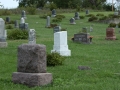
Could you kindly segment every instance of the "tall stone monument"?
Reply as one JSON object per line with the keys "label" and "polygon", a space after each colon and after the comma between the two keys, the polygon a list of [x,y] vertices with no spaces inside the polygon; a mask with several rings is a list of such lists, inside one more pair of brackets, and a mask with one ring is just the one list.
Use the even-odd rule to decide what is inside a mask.
{"label": "tall stone monument", "polygon": [[29,32],[29,42],[27,43],[32,44],[36,44],[36,33],[34,29],[30,29]]}
{"label": "tall stone monument", "polygon": [[46,46],[41,44],[23,44],[19,46],[18,47],[18,53],[17,58],[18,56],[17,65],[17,72],[13,72],[12,77],[12,81],[17,84],[24,84],[30,87],[37,86],[41,86],[49,84],[52,82],[52,75],[51,73],[47,73],[46,64],[47,66],[46,61]]}
{"label": "tall stone monument", "polygon": [[7,47],[7,42],[6,41],[7,35],[7,31],[5,29],[5,22],[1,17],[0,19],[0,47]]}
{"label": "tall stone monument", "polygon": [[47,18],[46,27],[50,27],[50,16],[47,16]]}
{"label": "tall stone monument", "polygon": [[53,50],[51,50],[51,54],[53,52],[56,52],[63,56],[71,56],[71,50],[68,49],[67,38],[67,31],[61,31],[59,32],[55,32],[54,35],[54,41]]}

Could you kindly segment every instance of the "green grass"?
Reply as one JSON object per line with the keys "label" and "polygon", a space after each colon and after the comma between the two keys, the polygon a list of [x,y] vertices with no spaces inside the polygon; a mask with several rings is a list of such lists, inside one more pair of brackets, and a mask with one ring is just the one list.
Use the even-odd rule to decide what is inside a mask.
{"label": "green grass", "polygon": [[[17,47],[22,44],[24,43],[28,43],[28,40],[7,40],[8,44],[8,48],[0,48],[0,90],[52,90],[119,90],[120,88],[120,75],[114,74],[116,73],[120,73],[120,60],[119,56],[120,52],[120,33],[118,33],[119,29],[115,29],[116,31],[115,33],[118,40],[113,41],[109,41],[105,40],[106,34],[106,29],[108,26],[108,24],[94,23],[92,23],[88,22],[88,17],[84,17],[86,19],[76,20],[77,25],[70,25],[69,23],[69,19],[74,16],[74,13],[63,13],[61,14],[66,16],[66,18],[60,23],[62,28],[67,28],[68,38],[68,44],[69,48],[71,51],[71,56],[66,58],[64,65],[60,66],[52,67],[47,67],[47,71],[53,74],[53,83],[49,85],[41,87],[36,87],[30,88],[24,85],[16,84],[15,84],[11,81],[12,75],[12,73],[17,71]],[[53,42],[54,44],[53,37],[53,29],[51,28],[45,28],[46,23],[46,19],[43,19],[39,18],[39,15],[27,15],[27,17],[26,22],[29,23],[29,28],[33,28],[36,30],[37,38],[37,44],[42,44],[46,45],[47,52],[50,53],[50,52],[53,48]],[[93,32],[89,32],[93,37],[92,44],[86,45],[88,44],[81,44],[72,42],[71,39],[75,33],[78,33],[82,28],[83,27],[88,27],[93,24]],[[85,71],[78,70],[78,65],[83,65],[91,67],[91,70],[83,70]],[[11,20],[13,20],[20,19],[20,15],[12,15],[10,16]],[[114,12],[101,12],[105,15],[107,15]],[[100,12],[90,12],[95,15]],[[85,13],[81,11],[80,15],[85,15]],[[4,18],[7,16],[2,16],[0,17]]]}

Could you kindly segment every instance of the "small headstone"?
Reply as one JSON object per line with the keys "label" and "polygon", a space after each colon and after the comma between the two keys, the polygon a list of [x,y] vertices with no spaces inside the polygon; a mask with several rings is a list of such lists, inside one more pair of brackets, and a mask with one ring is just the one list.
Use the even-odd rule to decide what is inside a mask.
{"label": "small headstone", "polygon": [[20,25],[21,24],[25,23],[25,19],[22,17],[20,21]]}
{"label": "small headstone", "polygon": [[10,21],[10,17],[6,17],[6,22],[9,23]]}
{"label": "small headstone", "polygon": [[74,19],[77,20],[79,20],[80,19],[79,14],[80,13],[76,12],[75,13]]}
{"label": "small headstone", "polygon": [[75,21],[75,19],[73,18],[70,19],[70,24],[74,24],[72,25],[76,24]]}
{"label": "small headstone", "polygon": [[61,27],[59,26],[55,26],[53,29],[54,33],[57,32],[61,31]]}
{"label": "small headstone", "polygon": [[88,66],[78,66],[78,69],[81,70],[90,70],[92,69]]}
{"label": "small headstone", "polygon": [[23,10],[22,9],[21,16],[22,18],[26,19],[26,12]]}
{"label": "small headstone", "polygon": [[90,32],[92,32],[93,31],[93,27],[91,25],[90,27]]}
{"label": "small headstone", "polygon": [[22,17],[20,21],[19,28],[23,30],[28,30],[29,28],[28,27],[28,23],[25,23],[25,19]]}
{"label": "small headstone", "polygon": [[109,40],[116,40],[115,31],[115,29],[113,28],[107,28],[106,31],[106,38],[104,39]]}
{"label": "small headstone", "polygon": [[47,20],[46,27],[50,27],[50,16],[47,16]]}
{"label": "small headstone", "polygon": [[50,17],[55,17],[56,15],[56,10],[54,8],[52,11],[52,16]]}
{"label": "small headstone", "polygon": [[62,31],[54,33],[54,41],[53,50],[51,50],[51,54],[53,52],[56,52],[63,56],[71,56],[71,50],[68,49],[67,38],[67,31]]}
{"label": "small headstone", "polygon": [[86,14],[88,15],[89,14],[89,10],[86,10]]}
{"label": "small headstone", "polygon": [[19,28],[19,25],[17,19],[14,24],[15,29],[16,28]]}
{"label": "small headstone", "polygon": [[17,72],[13,72],[12,77],[12,81],[16,84],[22,84],[26,85],[30,87],[37,86],[41,86],[46,85],[52,83],[52,75],[51,73],[47,73],[46,62],[46,47],[45,45],[35,44],[23,44],[19,46],[18,47],[18,55],[17,53],[18,59],[17,68]]}
{"label": "small headstone", "polygon": [[27,43],[32,44],[36,44],[36,33],[34,29],[30,29],[29,32],[29,42]]}
{"label": "small headstone", "polygon": [[87,27],[83,27],[82,29],[82,33],[87,33],[88,31]]}
{"label": "small headstone", "polygon": [[7,47],[7,42],[6,41],[7,35],[7,31],[5,29],[5,22],[1,17],[0,19],[0,47]]}

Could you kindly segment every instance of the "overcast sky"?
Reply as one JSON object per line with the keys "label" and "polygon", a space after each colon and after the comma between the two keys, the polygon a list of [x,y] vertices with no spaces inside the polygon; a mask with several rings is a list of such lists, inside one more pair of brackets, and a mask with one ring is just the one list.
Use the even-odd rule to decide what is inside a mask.
{"label": "overcast sky", "polygon": [[[3,7],[5,8],[9,8],[7,9],[12,8],[16,8],[18,6],[18,2],[15,1],[17,0],[12,1],[14,0],[0,0],[1,3],[0,4],[1,5],[5,6]],[[105,0],[108,1],[106,2],[112,3],[112,0]],[[113,0],[115,2],[117,0]]]}

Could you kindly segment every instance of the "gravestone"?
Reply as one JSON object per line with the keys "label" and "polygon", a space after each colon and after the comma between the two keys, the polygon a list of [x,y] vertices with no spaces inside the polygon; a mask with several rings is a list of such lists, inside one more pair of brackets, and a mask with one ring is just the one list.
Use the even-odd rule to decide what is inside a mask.
{"label": "gravestone", "polygon": [[61,31],[61,27],[59,26],[55,26],[53,29],[54,33],[57,32]]}
{"label": "gravestone", "polygon": [[88,31],[87,27],[83,27],[82,29],[82,33],[87,33]]}
{"label": "gravestone", "polygon": [[89,39],[90,35],[89,33],[80,33],[78,34],[74,34],[74,42],[78,42],[86,44],[90,44],[91,42],[90,41],[90,37]]}
{"label": "gravestone", "polygon": [[114,15],[118,15],[118,11],[116,11],[115,10]]}
{"label": "gravestone", "polygon": [[86,15],[90,14],[89,13],[89,10],[86,10]]}
{"label": "gravestone", "polygon": [[75,20],[76,19],[72,18],[69,20],[71,22],[69,23],[73,25],[76,24],[75,21]]}
{"label": "gravestone", "polygon": [[0,47],[7,47],[7,42],[6,41],[7,35],[7,31],[5,29],[5,22],[1,17],[0,19]]}
{"label": "gravestone", "polygon": [[75,13],[74,19],[77,20],[79,20],[80,19],[79,14],[80,13],[76,12]]}
{"label": "gravestone", "polygon": [[46,27],[50,27],[50,16],[47,16],[47,20]]}
{"label": "gravestone", "polygon": [[23,10],[22,9],[21,16],[22,18],[26,19],[26,12]]}
{"label": "gravestone", "polygon": [[53,8],[51,17],[55,17],[56,15],[56,10],[54,9]]}
{"label": "gravestone", "polygon": [[16,28],[19,28],[19,25],[17,19],[14,24],[15,29]]}
{"label": "gravestone", "polygon": [[90,27],[90,32],[94,31],[93,30],[92,24]]}
{"label": "gravestone", "polygon": [[36,44],[36,33],[34,29],[30,29],[29,32],[29,42],[27,43],[32,44]]}
{"label": "gravestone", "polygon": [[115,31],[115,29],[113,28],[107,28],[106,31],[106,38],[104,39],[109,40],[116,40]]}
{"label": "gravestone", "polygon": [[53,52],[56,52],[63,56],[71,56],[71,50],[68,49],[67,40],[67,31],[62,31],[54,33],[54,41],[53,50],[51,50],[51,54]]}
{"label": "gravestone", "polygon": [[19,46],[18,45],[18,50],[17,59],[18,57],[17,64],[17,72],[13,72],[12,77],[12,81],[16,84],[24,84],[30,87],[37,86],[41,86],[49,84],[52,82],[52,75],[51,73],[47,73],[46,62],[46,47],[45,45],[37,44],[23,44]]}
{"label": "gravestone", "polygon": [[20,29],[24,30],[28,30],[29,29],[28,24],[29,23],[25,23],[25,19],[22,17],[20,21],[19,28]]}
{"label": "gravestone", "polygon": [[10,21],[10,17],[6,17],[6,22],[9,23]]}

